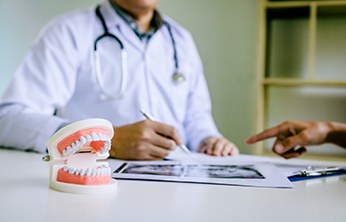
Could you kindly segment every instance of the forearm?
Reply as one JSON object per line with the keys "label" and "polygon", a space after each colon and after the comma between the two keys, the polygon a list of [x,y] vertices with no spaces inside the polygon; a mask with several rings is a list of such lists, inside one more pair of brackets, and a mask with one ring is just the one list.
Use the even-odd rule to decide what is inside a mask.
{"label": "forearm", "polygon": [[327,142],[335,144],[340,146],[346,148],[346,125],[345,123],[333,122],[329,122],[327,123],[330,129],[330,131],[327,136],[326,141]]}
{"label": "forearm", "polygon": [[46,151],[46,144],[48,140],[55,132],[60,125],[64,123],[64,120],[57,117],[34,112],[28,110],[19,105],[13,105],[6,107],[0,107],[0,146],[9,147],[24,150],[32,150],[43,153]]}
{"label": "forearm", "polygon": [[204,95],[200,98],[196,98],[192,103],[191,101],[188,109],[188,113],[186,117],[184,125],[187,138],[188,142],[188,147],[194,151],[197,151],[202,141],[211,136],[219,138],[222,136],[218,129],[212,116],[211,103],[209,96],[206,90],[203,93],[203,91],[198,95]]}

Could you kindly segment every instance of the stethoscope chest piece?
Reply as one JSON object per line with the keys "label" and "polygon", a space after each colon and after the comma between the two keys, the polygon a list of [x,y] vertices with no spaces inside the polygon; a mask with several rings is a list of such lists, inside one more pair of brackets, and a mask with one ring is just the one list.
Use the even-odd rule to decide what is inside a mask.
{"label": "stethoscope chest piece", "polygon": [[185,74],[183,74],[179,72],[174,72],[173,77],[172,75],[172,79],[175,84],[179,84],[183,83],[186,79],[184,75]]}

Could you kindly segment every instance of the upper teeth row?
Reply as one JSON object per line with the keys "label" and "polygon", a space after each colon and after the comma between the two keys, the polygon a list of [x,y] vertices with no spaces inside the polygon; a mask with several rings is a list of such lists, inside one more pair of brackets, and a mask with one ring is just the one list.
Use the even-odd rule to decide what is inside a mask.
{"label": "upper teeth row", "polygon": [[97,168],[90,168],[82,169],[74,168],[70,166],[67,165],[63,167],[63,170],[68,173],[82,176],[99,176],[110,175],[111,173],[111,168],[106,166],[102,166]]}
{"label": "upper teeth row", "polygon": [[98,141],[100,140],[105,141],[104,146],[105,147],[101,148],[100,153],[103,154],[110,150],[110,138],[107,136],[101,133],[95,133],[95,132],[90,135],[82,136],[81,136],[79,140],[77,140],[70,145],[66,147],[67,148],[63,150],[63,156],[67,156],[74,153],[81,147],[88,142],[94,141]]}

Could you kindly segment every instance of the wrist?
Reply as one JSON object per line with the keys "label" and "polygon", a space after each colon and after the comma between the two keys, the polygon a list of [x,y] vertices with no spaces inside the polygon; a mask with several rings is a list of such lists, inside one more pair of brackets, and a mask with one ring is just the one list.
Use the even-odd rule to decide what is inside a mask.
{"label": "wrist", "polygon": [[346,137],[346,124],[337,122],[330,121],[325,123],[328,129],[328,132],[326,138],[326,142],[331,143],[337,144],[338,145],[342,145],[339,143],[345,143]]}

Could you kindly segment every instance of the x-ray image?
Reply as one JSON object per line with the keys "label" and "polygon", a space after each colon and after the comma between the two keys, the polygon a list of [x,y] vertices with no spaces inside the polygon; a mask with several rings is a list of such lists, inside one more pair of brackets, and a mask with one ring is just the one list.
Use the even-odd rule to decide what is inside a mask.
{"label": "x-ray image", "polygon": [[229,159],[217,159],[211,159],[199,161],[199,162],[191,160],[177,161],[136,161],[114,162],[113,171],[112,177],[116,179],[138,180],[151,181],[196,183],[207,184],[230,185],[252,186],[263,187],[277,187],[292,188],[293,186],[291,182],[276,168],[274,164],[262,162],[236,161],[232,159],[232,161],[226,161]]}
{"label": "x-ray image", "polygon": [[213,165],[205,164],[207,165],[185,164],[149,164],[143,165],[134,163],[130,163],[123,169],[122,174],[145,174],[166,176],[183,177],[193,177],[216,178],[226,178],[230,179],[232,178],[245,179],[249,178],[254,179],[264,179],[264,176],[252,165]]}

